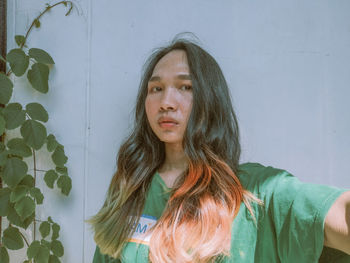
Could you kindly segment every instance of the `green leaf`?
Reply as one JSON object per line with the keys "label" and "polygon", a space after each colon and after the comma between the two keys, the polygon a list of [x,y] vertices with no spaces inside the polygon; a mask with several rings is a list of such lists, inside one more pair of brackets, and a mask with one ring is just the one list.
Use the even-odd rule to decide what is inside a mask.
{"label": "green leaf", "polygon": [[65,163],[66,163],[68,159],[66,155],[65,156],[64,147],[60,145],[59,146],[58,145],[52,155],[52,159],[56,166],[63,167]]}
{"label": "green leaf", "polygon": [[47,142],[47,150],[50,152],[54,151],[59,144],[58,143],[56,140],[55,136],[53,134],[49,134],[47,137],[46,144]]}
{"label": "green leaf", "polygon": [[58,174],[53,170],[50,170],[46,172],[44,177],[44,181],[45,181],[48,187],[52,189],[54,187],[54,183],[57,179],[58,178]]}
{"label": "green leaf", "polygon": [[41,234],[42,238],[44,238],[49,235],[50,231],[50,223],[46,221],[42,222],[40,225],[39,230]]}
{"label": "green leaf", "polygon": [[[8,156],[8,152],[6,151],[4,151],[0,153],[0,166],[3,166],[7,161]],[[1,173],[0,175],[1,177]]]}
{"label": "green leaf", "polygon": [[57,185],[59,189],[60,187],[62,194],[68,196],[70,191],[72,187],[71,177],[70,179],[70,177],[66,175],[61,175],[57,181]]}
{"label": "green leaf", "polygon": [[10,199],[10,201],[13,203],[17,202],[21,199],[26,195],[28,190],[27,187],[22,185],[23,186],[19,185],[11,192]]}
{"label": "green leaf", "polygon": [[16,157],[8,159],[5,165],[3,173],[3,178],[5,182],[8,186],[12,188],[16,187],[19,182],[25,177],[28,170],[28,168],[27,164],[23,161]]}
{"label": "green leaf", "polygon": [[11,191],[8,187],[0,189],[0,216],[7,216],[9,212],[10,204],[10,197]]}
{"label": "green leaf", "polygon": [[10,150],[9,153],[11,154],[18,155],[24,157],[28,157],[32,155],[32,151],[31,151],[30,147],[28,147],[22,138],[14,138],[7,142],[7,146]]}
{"label": "green leaf", "polygon": [[29,259],[31,259],[35,258],[37,254],[38,254],[41,247],[40,242],[38,240],[34,240],[36,241],[33,241],[30,245],[27,250],[27,255]]}
{"label": "green leaf", "polygon": [[34,120],[26,120],[20,129],[21,134],[23,137],[26,144],[33,148],[33,149],[38,150],[41,148],[45,141],[47,134],[45,126],[39,122]]}
{"label": "green leaf", "polygon": [[49,248],[48,248],[45,246],[41,245],[40,248],[39,252],[38,253],[35,258],[35,262],[38,263],[47,263],[49,259],[50,252]]}
{"label": "green leaf", "polygon": [[10,66],[14,74],[18,77],[23,75],[27,69],[29,64],[29,57],[25,54],[23,50],[19,48],[15,49],[12,49],[7,55],[7,60],[10,64]]}
{"label": "green leaf", "polygon": [[4,232],[3,241],[5,245],[8,249],[15,250],[17,250],[23,248],[24,245],[22,237],[18,229],[19,228],[14,227],[10,226],[12,227],[8,227]]}
{"label": "green leaf", "polygon": [[3,109],[3,113],[5,118],[6,124],[6,128],[10,130],[18,127],[24,123],[25,119],[25,113],[22,109],[22,105],[18,103],[10,103]]}
{"label": "green leaf", "polygon": [[6,122],[3,116],[0,115],[0,135],[2,135],[5,131]]}
{"label": "green leaf", "polygon": [[43,194],[42,194],[40,189],[35,187],[36,188],[31,188],[30,191],[30,195],[34,198],[35,198],[36,201],[38,205],[42,204],[43,202],[44,197]]}
{"label": "green leaf", "polygon": [[11,224],[21,227],[25,226],[24,225],[24,224],[20,217],[17,213],[15,209],[14,208],[14,204],[10,203],[9,210],[7,218]]}
{"label": "green leaf", "polygon": [[0,103],[3,104],[7,104],[9,101],[12,95],[13,88],[13,84],[12,82],[4,73],[0,72]]}
{"label": "green leaf", "polygon": [[60,263],[60,261],[58,257],[54,255],[50,255],[49,262],[50,263]]}
{"label": "green leaf", "polygon": [[34,22],[35,27],[38,28],[39,28],[41,24],[39,20],[37,19],[35,19]]}
{"label": "green leaf", "polygon": [[40,244],[40,242],[36,240],[37,241],[32,242],[27,251],[27,255],[29,259],[34,259],[35,261],[35,263],[45,263],[49,262],[49,255],[50,251],[46,244]]}
{"label": "green leaf", "polygon": [[33,199],[28,196],[26,196],[24,197],[16,203],[14,207],[17,213],[21,218],[23,220],[30,216],[35,210],[35,203]]}
{"label": "green leaf", "polygon": [[31,48],[29,51],[29,56],[33,58],[38,62],[46,64],[54,64],[54,62],[51,56],[45,51],[41,49],[35,48]]}
{"label": "green leaf", "polygon": [[16,35],[15,38],[15,40],[18,46],[21,46],[25,41],[25,37],[22,35]]}
{"label": "green leaf", "polygon": [[29,225],[33,222],[35,215],[34,213],[27,218],[23,221],[17,213],[14,207],[14,204],[10,203],[9,212],[7,218],[10,223],[14,225],[18,226],[22,228],[27,229]]}
{"label": "green leaf", "polygon": [[48,241],[44,239],[42,239],[41,242],[42,245],[48,247],[46,248],[51,249],[51,242]]}
{"label": "green leaf", "polygon": [[27,72],[27,77],[33,88],[42,93],[47,93],[48,91],[48,81],[49,69],[47,65],[40,63],[34,63],[28,73]]}
{"label": "green leaf", "polygon": [[44,107],[41,104],[37,103],[30,103],[26,105],[26,110],[28,114],[32,119],[37,120],[44,122],[47,122],[48,120],[48,114]]}
{"label": "green leaf", "polygon": [[0,262],[3,263],[9,263],[9,256],[6,248],[2,246],[1,248],[0,246]]}
{"label": "green leaf", "polygon": [[26,186],[30,188],[34,187],[34,180],[33,176],[32,176],[28,174],[21,180],[22,181],[18,184],[21,185]]}
{"label": "green leaf", "polygon": [[58,166],[55,168],[58,173],[62,174],[66,174],[67,175],[68,174],[67,167],[66,166],[62,167],[58,167]]}
{"label": "green leaf", "polygon": [[32,224],[32,221],[33,223],[35,217],[35,213],[33,211],[32,215],[31,215],[28,217],[23,221],[23,226],[21,226],[25,229],[27,229],[30,224]]}
{"label": "green leaf", "polygon": [[51,250],[53,253],[55,255],[59,257],[63,256],[64,252],[64,249],[61,242],[58,240],[53,240],[51,244]]}
{"label": "green leaf", "polygon": [[59,236],[60,227],[57,223],[53,223],[51,227],[52,227],[52,231],[53,231],[51,239],[54,240],[56,240]]}

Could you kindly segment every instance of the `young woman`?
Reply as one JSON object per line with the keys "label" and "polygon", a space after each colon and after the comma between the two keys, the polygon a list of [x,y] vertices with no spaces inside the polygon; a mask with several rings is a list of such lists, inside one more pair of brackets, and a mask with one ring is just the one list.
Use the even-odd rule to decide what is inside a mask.
{"label": "young woman", "polygon": [[[286,171],[253,163],[239,164],[240,148],[238,127],[228,88],[221,70],[214,58],[195,43],[184,39],[176,39],[168,46],[156,50],[146,63],[137,98],[134,129],[119,149],[117,170],[111,181],[105,202],[99,212],[88,221],[93,227],[96,248],[93,263],[138,262],[270,262],[308,262],[318,262],[325,245],[342,262],[350,262],[350,192],[332,187],[302,183]],[[322,258],[329,261],[330,255],[324,252]]]}

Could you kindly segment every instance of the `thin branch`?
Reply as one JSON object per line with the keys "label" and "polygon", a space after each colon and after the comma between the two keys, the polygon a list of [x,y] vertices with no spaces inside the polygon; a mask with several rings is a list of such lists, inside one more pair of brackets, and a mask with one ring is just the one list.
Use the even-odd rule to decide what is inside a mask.
{"label": "thin branch", "polygon": [[25,44],[29,34],[35,24],[36,21],[40,21],[38,20],[47,12],[54,7],[62,4],[66,6],[68,5],[66,4],[70,4],[70,7],[67,13],[66,12],[66,17],[70,13],[73,7],[73,3],[70,1],[62,1],[52,5],[48,5],[45,10],[36,17],[33,21],[30,27],[26,33],[24,40],[21,45],[20,48],[22,49]]}
{"label": "thin branch", "polygon": [[26,243],[29,248],[29,244],[27,240],[24,235],[23,235],[21,231],[19,231],[19,232]]}
{"label": "thin branch", "polygon": [[[36,185],[36,160],[35,151],[33,148],[33,155],[34,171],[34,188]],[[34,219],[33,225],[33,239],[35,242],[36,238],[36,222]],[[35,219],[35,212],[36,212],[34,209],[34,217]]]}

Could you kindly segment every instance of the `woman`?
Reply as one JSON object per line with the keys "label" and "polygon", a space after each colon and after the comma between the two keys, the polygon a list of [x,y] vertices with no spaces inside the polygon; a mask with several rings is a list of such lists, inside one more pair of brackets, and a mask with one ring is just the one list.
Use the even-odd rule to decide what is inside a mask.
{"label": "woman", "polygon": [[121,146],[118,155],[118,168],[111,181],[103,208],[88,222],[93,226],[96,248],[93,263],[136,262],[282,262],[318,262],[324,245],[337,249],[335,254],[345,260],[350,260],[350,237],[349,231],[350,223],[345,214],[349,217],[350,192],[330,187],[303,183],[285,171],[253,163],[239,164],[240,149],[238,128],[227,85],[221,70],[215,60],[197,44],[185,39],[175,39],[169,46],[156,50],[146,63],[137,99],[134,130]]}

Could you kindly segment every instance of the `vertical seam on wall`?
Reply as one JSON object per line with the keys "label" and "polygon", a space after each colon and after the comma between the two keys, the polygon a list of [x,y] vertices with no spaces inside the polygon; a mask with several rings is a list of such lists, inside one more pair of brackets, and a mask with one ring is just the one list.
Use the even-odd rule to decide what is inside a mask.
{"label": "vertical seam on wall", "polygon": [[[91,8],[92,4],[92,0],[88,0],[87,35],[87,65],[88,63],[87,70],[87,81],[85,97],[85,140],[84,145],[85,143],[84,160],[84,187],[83,208],[83,212],[84,220],[86,219],[87,203],[87,186],[89,171],[88,167],[89,161],[89,146],[90,124],[90,99],[91,77],[91,40],[92,22],[92,18],[91,16],[92,12]],[[85,259],[85,248],[86,244],[85,237],[86,236],[85,231],[87,228],[85,223],[83,220],[83,239],[82,258],[82,262],[88,262]]]}
{"label": "vertical seam on wall", "polygon": [[[323,138],[325,145],[325,153],[327,162],[326,166],[327,170],[326,173],[328,184],[333,185],[334,181],[332,176],[333,168],[332,162],[333,160],[331,152],[332,148],[331,147],[331,134],[332,134],[330,126],[330,99],[329,95],[330,93],[329,86],[330,88],[329,65],[329,59],[326,53],[330,54],[331,52],[330,48],[329,41],[325,41],[326,45],[324,47],[325,51],[323,55],[323,96],[324,94],[323,103],[323,112],[324,114],[322,119],[323,121],[323,134],[324,138]],[[325,8],[324,12],[326,13],[325,20],[326,36],[327,40],[330,39],[330,29],[329,31],[330,23],[328,3],[325,3],[324,8]]]}

